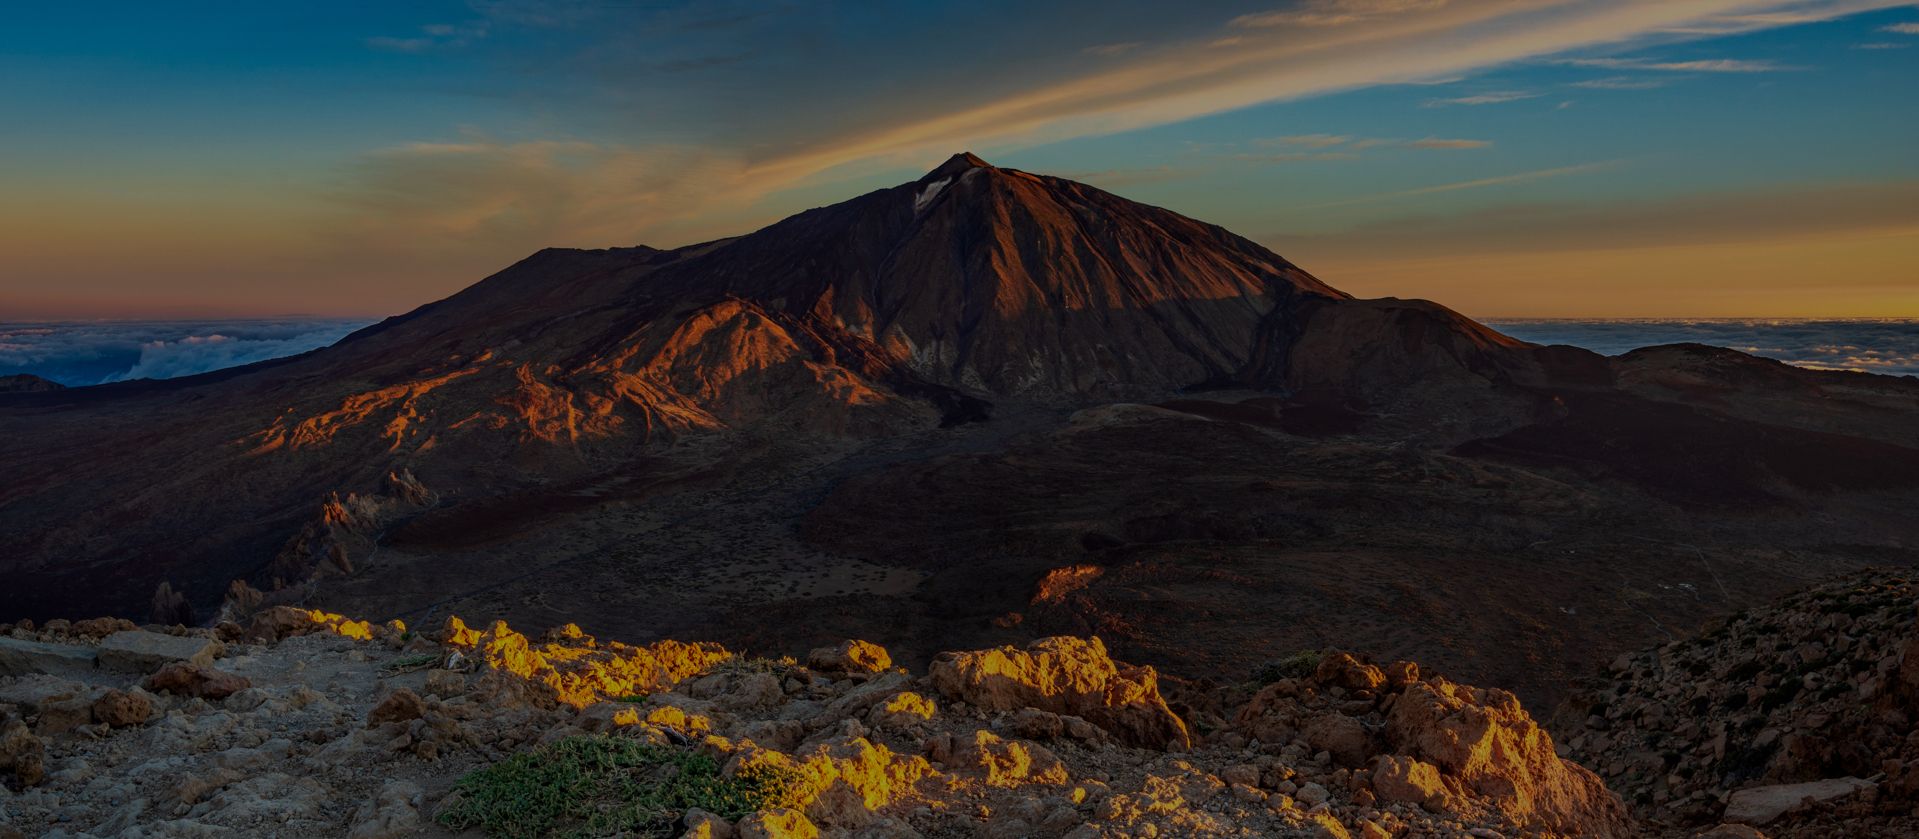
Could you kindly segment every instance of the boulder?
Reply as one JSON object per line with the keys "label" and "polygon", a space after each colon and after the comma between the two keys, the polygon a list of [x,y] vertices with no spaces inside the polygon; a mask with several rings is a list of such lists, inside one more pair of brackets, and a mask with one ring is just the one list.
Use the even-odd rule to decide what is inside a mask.
{"label": "boulder", "polygon": [[1490,801],[1513,821],[1526,827],[1594,837],[1622,837],[1634,835],[1623,804],[1591,771],[1558,757],[1551,736],[1535,723],[1511,693],[1495,689],[1479,689],[1439,679],[1414,683],[1394,699],[1384,735],[1392,751],[1432,764],[1470,794]]}
{"label": "boulder", "polygon": [[115,689],[107,691],[91,704],[92,716],[98,721],[117,728],[144,724],[152,714],[152,702],[144,691],[123,691]]}
{"label": "boulder", "polygon": [[1764,826],[1784,815],[1836,800],[1876,786],[1871,782],[1855,777],[1846,777],[1799,783],[1756,787],[1733,791],[1722,816],[1723,821],[1756,826]]}
{"label": "boulder", "polygon": [[1314,674],[1314,679],[1324,685],[1339,687],[1348,691],[1377,691],[1387,683],[1387,677],[1380,667],[1362,661],[1349,653],[1338,651],[1329,651],[1322,656]]}
{"label": "boulder", "polygon": [[0,773],[9,773],[23,786],[34,786],[45,778],[45,743],[33,734],[20,719],[0,719]]}
{"label": "boulder", "polygon": [[717,815],[698,808],[689,808],[681,819],[686,829],[679,839],[732,839],[735,833],[732,824]]}
{"label": "boulder", "polygon": [[219,700],[252,686],[250,681],[243,677],[208,666],[185,662],[174,662],[163,667],[145,680],[142,685],[149,691],[170,693],[213,700]]}
{"label": "boulder", "polygon": [[97,652],[93,647],[26,640],[0,636],[0,676],[21,676],[39,673],[58,673],[81,669],[92,669],[96,664]]}
{"label": "boulder", "polygon": [[873,707],[869,715],[870,724],[878,728],[902,729],[931,720],[938,713],[935,704],[918,693],[903,691],[895,694],[882,703]]}
{"label": "boulder", "polygon": [[737,836],[741,839],[819,839],[820,831],[802,812],[788,808],[754,812],[742,820],[738,826]]}
{"label": "boulder", "polygon": [[118,632],[135,630],[139,627],[131,621],[123,618],[102,617],[77,621],[71,624],[69,631],[74,636],[91,640],[96,640]]}
{"label": "boulder", "polygon": [[219,642],[205,638],[167,635],[139,630],[115,632],[101,640],[98,650],[99,661],[102,666],[134,673],[151,673],[171,663],[182,662],[208,667],[223,650]]}
{"label": "boulder", "polygon": [[1063,764],[1053,752],[1037,744],[1018,740],[1006,740],[986,730],[976,730],[970,738],[944,734],[928,742],[928,750],[933,760],[955,770],[972,771],[980,774],[988,786],[1010,788],[1033,784],[1065,784],[1070,778]]}
{"label": "boulder", "polygon": [[367,727],[373,727],[389,722],[402,722],[420,719],[425,716],[427,709],[425,701],[412,690],[405,688],[397,688],[388,694],[368,712]]}
{"label": "boulder", "polygon": [[883,647],[862,640],[847,640],[836,646],[816,648],[810,651],[807,658],[808,666],[818,671],[856,674],[883,672],[892,666],[890,655]]}
{"label": "boulder", "polygon": [[1029,707],[1058,714],[1079,716],[1108,731],[1127,744],[1147,748],[1185,750],[1191,747],[1191,736],[1184,721],[1170,710],[1159,691],[1157,673],[1152,667],[1120,665],[1111,659],[1100,639],[1062,636],[1035,640],[1022,649],[1010,646],[978,651],[941,653],[929,666],[928,680],[939,693],[988,710],[1011,711]]}
{"label": "boulder", "polygon": [[349,839],[396,839],[417,834],[422,824],[420,809],[424,793],[416,783],[388,779],[374,799],[361,806],[354,816],[354,825],[348,835]]}
{"label": "boulder", "polygon": [[1410,757],[1386,755],[1376,761],[1371,779],[1374,791],[1380,801],[1390,804],[1405,804],[1419,806],[1436,813],[1450,810],[1449,796],[1437,767]]}
{"label": "boulder", "polygon": [[1308,744],[1316,751],[1327,751],[1339,765],[1347,767],[1361,766],[1374,752],[1372,738],[1364,725],[1358,720],[1342,714],[1329,712],[1320,714],[1309,721],[1303,729]]}
{"label": "boulder", "polygon": [[38,706],[38,716],[35,727],[35,733],[43,737],[64,734],[94,722],[93,707],[97,693],[95,689],[84,689],[78,692],[45,698]]}

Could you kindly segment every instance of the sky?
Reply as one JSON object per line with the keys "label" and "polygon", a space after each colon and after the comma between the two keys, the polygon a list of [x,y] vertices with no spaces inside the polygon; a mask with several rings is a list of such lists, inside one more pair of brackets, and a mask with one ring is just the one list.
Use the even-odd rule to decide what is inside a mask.
{"label": "sky", "polygon": [[970,149],[998,165],[1066,176],[1236,230],[1357,296],[1429,297],[1477,317],[1914,317],[1919,304],[1919,4],[1886,0],[1197,0],[617,2],[594,0],[266,3],[13,3],[0,14],[0,320],[392,315],[445,296],[544,246],[682,245],[750,231],[797,211],[913,179],[954,152]]}

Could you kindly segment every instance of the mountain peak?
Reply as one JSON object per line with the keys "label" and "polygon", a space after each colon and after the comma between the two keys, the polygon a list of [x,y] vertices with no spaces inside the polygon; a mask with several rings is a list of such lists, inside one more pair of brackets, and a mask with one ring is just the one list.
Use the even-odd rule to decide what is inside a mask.
{"label": "mountain peak", "polygon": [[992,165],[981,158],[969,152],[961,152],[954,155],[938,167],[926,174],[921,180],[925,181],[958,176],[969,170],[978,168],[993,169]]}

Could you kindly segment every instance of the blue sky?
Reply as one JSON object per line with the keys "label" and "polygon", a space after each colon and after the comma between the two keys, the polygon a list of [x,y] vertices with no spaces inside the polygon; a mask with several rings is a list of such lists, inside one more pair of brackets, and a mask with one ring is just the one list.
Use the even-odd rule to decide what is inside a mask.
{"label": "blue sky", "polygon": [[909,179],[954,151],[972,149],[998,164],[1073,177],[1235,229],[1355,294],[1432,297],[1474,315],[1919,315],[1919,117],[1908,103],[1919,74],[1919,7],[1880,0],[1549,0],[1308,0],[1210,3],[596,2],[589,0],[478,0],[434,3],[16,5],[0,35],[0,315],[24,317],[394,313],[445,295],[542,246],[677,245],[746,231],[795,211]]}

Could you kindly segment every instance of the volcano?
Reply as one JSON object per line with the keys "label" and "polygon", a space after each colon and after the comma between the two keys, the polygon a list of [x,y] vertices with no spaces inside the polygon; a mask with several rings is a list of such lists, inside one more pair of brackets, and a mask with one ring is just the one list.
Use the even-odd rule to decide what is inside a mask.
{"label": "volcano", "polygon": [[[961,153],[917,180],[802,213],[745,236],[677,248],[546,249],[452,296],[300,356],[182,379],[0,394],[0,532],[8,535],[0,613],[41,617],[150,612],[164,621],[214,621],[276,602],[317,602],[369,617],[498,616],[532,624],[600,621],[625,638],[682,632],[771,650],[864,631],[928,643],[999,643],[1045,631],[1098,631],[1140,661],[1230,663],[1337,634],[1375,640],[1377,652],[1455,664],[1471,677],[1544,690],[1575,663],[1773,595],[1808,571],[1911,558],[1915,525],[1883,512],[1909,502],[1919,478],[1919,389],[1905,379],[1806,371],[1702,346],[1657,348],[1614,358],[1515,341],[1432,302],[1353,299],[1264,247],[1220,228],[1068,180],[999,167]],[[1493,605],[1461,618],[1444,605],[1478,586]],[[1567,657],[1565,666],[1502,672],[1517,655]],[[1674,543],[1691,546],[1685,580],[1672,580]],[[1719,529],[1710,548],[1692,544],[1702,520]]]}

